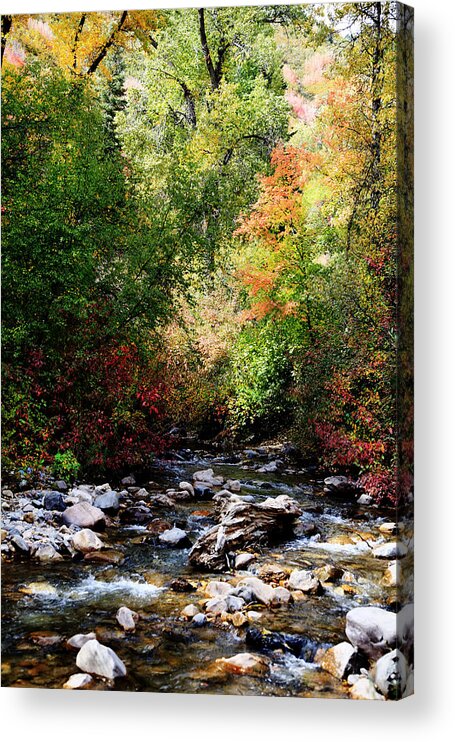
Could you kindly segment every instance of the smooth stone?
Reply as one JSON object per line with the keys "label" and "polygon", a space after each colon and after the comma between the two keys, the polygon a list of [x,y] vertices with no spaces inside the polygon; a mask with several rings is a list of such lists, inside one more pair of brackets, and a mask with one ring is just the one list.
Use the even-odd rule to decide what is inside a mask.
{"label": "smooth stone", "polygon": [[240,492],[241,490],[241,484],[240,480],[228,480],[225,484],[226,489],[232,492]]}
{"label": "smooth stone", "polygon": [[55,587],[46,582],[32,582],[23,587],[19,588],[19,591],[25,594],[32,595],[57,595],[57,591]]}
{"label": "smooth stone", "polygon": [[119,551],[111,549],[107,549],[102,551],[94,551],[84,555],[84,561],[99,563],[114,564],[119,564],[124,561],[124,554]]}
{"label": "smooth stone", "polygon": [[180,615],[181,615],[185,618],[192,619],[200,613],[200,609],[195,605],[193,604],[189,604],[183,608]]}
{"label": "smooth stone", "polygon": [[84,672],[96,675],[110,679],[126,676],[127,673],[125,665],[112,649],[99,643],[95,638],[86,642],[80,649],[76,658],[76,665]]}
{"label": "smooth stone", "polygon": [[75,525],[81,528],[103,528],[106,522],[104,514],[102,510],[86,502],[80,502],[64,510],[62,516],[63,520],[66,525]]}
{"label": "smooth stone", "polygon": [[227,605],[225,599],[216,597],[211,599],[206,602],[205,607],[206,612],[211,613],[215,615],[220,615],[227,612]]}
{"label": "smooth stone", "polygon": [[375,548],[372,553],[374,557],[384,559],[393,560],[402,558],[406,556],[408,550],[406,546],[401,542],[392,541],[381,545]]}
{"label": "smooth stone", "polygon": [[23,537],[18,534],[16,534],[12,537],[11,542],[18,552],[26,555],[30,553],[30,545]]}
{"label": "smooth stone", "polygon": [[266,674],[269,668],[268,663],[265,659],[257,655],[246,653],[240,653],[228,658],[223,657],[216,660],[216,663],[220,665],[229,672],[236,674],[244,675],[261,676]]}
{"label": "smooth stone", "polygon": [[373,500],[373,496],[366,493],[363,493],[357,500],[357,504],[359,505],[368,506],[372,504]]}
{"label": "smooth stone", "polygon": [[120,506],[119,496],[115,491],[110,490],[97,496],[94,501],[94,506],[100,509],[104,512],[117,512]]}
{"label": "smooth stone", "polygon": [[293,601],[292,595],[290,591],[286,588],[281,586],[277,586],[279,587],[274,588],[274,594],[272,604],[284,605],[289,603]]}
{"label": "smooth stone", "polygon": [[194,486],[191,483],[184,481],[183,481],[179,483],[179,490],[181,491],[188,492],[193,498],[195,494]]}
{"label": "smooth stone", "polygon": [[[254,600],[265,605],[271,605],[274,599],[275,593],[273,588],[265,583],[257,577],[248,577],[243,579],[239,582],[235,591],[235,594],[243,597],[240,589],[244,587],[248,588],[251,593]],[[249,602],[245,597],[246,602]]]}
{"label": "smooth stone", "polygon": [[159,535],[158,539],[162,544],[176,548],[183,548],[187,547],[191,545],[191,543],[186,532],[180,528],[174,527],[164,532]]}
{"label": "smooth stone", "polygon": [[344,679],[349,675],[358,671],[362,665],[361,659],[356,649],[349,642],[342,642],[328,649],[324,654],[320,662],[321,667],[332,675],[340,680]]}
{"label": "smooth stone", "polygon": [[329,564],[322,567],[316,568],[314,571],[315,576],[323,583],[325,582],[330,583],[336,582],[338,580],[343,576],[343,570],[339,567]]}
{"label": "smooth stone", "polygon": [[193,474],[193,479],[195,482],[199,482],[213,486],[221,486],[225,479],[221,476],[215,476],[213,469],[209,468],[210,469],[202,470],[198,471]]}
{"label": "smooth stone", "polygon": [[214,581],[216,580],[208,582],[205,588],[205,593],[211,597],[225,597],[233,592],[233,587],[229,583],[221,581]]}
{"label": "smooth stone", "polygon": [[408,675],[408,664],[405,657],[400,650],[396,649],[382,656],[376,663],[375,676],[375,684],[378,690],[387,698],[397,699],[401,698],[405,689]]}
{"label": "smooth stone", "polygon": [[245,553],[238,554],[235,558],[235,564],[234,562],[235,569],[244,569],[255,560],[255,556],[251,554],[245,552]]}
{"label": "smooth stone", "polygon": [[86,634],[81,633],[76,634],[69,638],[66,643],[68,647],[79,650],[84,644],[91,640],[96,639],[96,635],[94,632],[90,632]]}
{"label": "smooth stone", "polygon": [[207,622],[206,616],[202,613],[198,612],[193,618],[192,621],[192,625],[199,627],[204,626]]}
{"label": "smooth stone", "polygon": [[399,530],[398,525],[396,522],[383,522],[379,527],[379,531],[382,533],[393,536],[398,534]]}
{"label": "smooth stone", "polygon": [[365,677],[361,677],[350,687],[350,695],[353,700],[375,700],[384,701],[385,699],[383,695],[379,694],[376,690],[373,681],[369,678]]}
{"label": "smooth stone", "polygon": [[102,549],[104,545],[100,538],[90,529],[83,529],[71,536],[71,543],[76,550],[85,554]]}
{"label": "smooth stone", "polygon": [[397,642],[397,615],[378,607],[370,606],[366,607],[357,607],[349,611],[346,616],[346,634],[350,642],[372,659],[377,659],[395,646]]}
{"label": "smooth stone", "polygon": [[241,598],[233,595],[229,595],[225,598],[226,610],[230,613],[235,613],[241,611],[245,604],[245,601]]}
{"label": "smooth stone", "polygon": [[44,544],[39,546],[36,550],[33,555],[35,559],[37,559],[41,562],[49,562],[62,561],[63,557],[59,553],[51,544]]}
{"label": "smooth stone", "polygon": [[43,498],[42,503],[44,509],[51,511],[58,511],[62,512],[65,511],[66,507],[63,495],[59,492],[55,492],[51,491],[46,493]]}
{"label": "smooth stone", "polygon": [[134,486],[136,483],[135,477],[133,475],[129,475],[129,476],[124,477],[121,481],[122,486],[128,487],[129,486]]}
{"label": "smooth stone", "polygon": [[240,612],[235,612],[232,616],[232,623],[234,627],[239,628],[240,628],[245,625],[248,624],[248,619],[246,615]]}
{"label": "smooth stone", "polygon": [[396,587],[400,584],[401,580],[401,566],[399,561],[394,561],[389,563],[387,568],[381,580],[381,584],[386,587]]}
{"label": "smooth stone", "polygon": [[139,619],[139,615],[126,606],[121,606],[118,610],[116,614],[116,619],[120,626],[126,631],[134,631],[136,627],[136,624]]}
{"label": "smooth stone", "polygon": [[96,497],[100,495],[104,494],[110,491],[111,491],[111,487],[109,483],[103,483],[105,484],[95,486],[94,494],[95,496]]}
{"label": "smooth stone", "polygon": [[289,577],[288,584],[289,589],[294,590],[300,590],[304,593],[308,594],[319,594],[323,590],[320,582],[310,570],[294,570]]}
{"label": "smooth stone", "polygon": [[93,682],[93,679],[91,675],[87,673],[78,673],[71,675],[69,679],[64,683],[63,688],[68,689],[76,690],[85,688]]}

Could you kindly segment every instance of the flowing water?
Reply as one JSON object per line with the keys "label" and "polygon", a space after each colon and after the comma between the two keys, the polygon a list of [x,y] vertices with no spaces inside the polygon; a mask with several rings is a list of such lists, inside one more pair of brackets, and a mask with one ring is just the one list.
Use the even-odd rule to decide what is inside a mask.
{"label": "flowing water", "polygon": [[[353,606],[374,604],[386,607],[395,598],[393,589],[380,586],[386,563],[371,556],[371,543],[384,541],[378,527],[391,514],[331,500],[323,491],[323,483],[306,474],[262,474],[234,465],[193,458],[190,464],[174,464],[157,473],[164,488],[175,486],[180,480],[190,480],[194,471],[211,465],[216,474],[242,481],[242,494],[252,494],[258,502],[270,496],[287,493],[303,506],[302,523],[315,525],[318,533],[257,551],[258,559],[243,576],[265,563],[307,569],[332,564],[345,570],[342,579],[325,586],[323,594],[272,609],[261,608],[259,628],[304,636],[313,650],[302,659],[282,650],[269,653],[272,668],[266,678],[221,674],[213,660],[251,650],[245,643],[246,628],[216,624],[194,627],[179,616],[183,606],[201,601],[204,594],[197,584],[217,576],[194,571],[188,564],[188,550],[159,547],[144,526],[120,526],[116,520],[101,538],[109,548],[121,553],[121,563],[101,564],[68,559],[52,565],[23,560],[5,563],[2,568],[3,624],[2,683],[9,686],[59,688],[76,671],[75,652],[65,647],[65,639],[77,633],[96,632],[98,640],[114,649],[128,667],[127,677],[115,681],[115,688],[134,691],[348,697],[348,686],[320,669],[313,661],[314,650],[345,640],[345,615]],[[187,530],[193,542],[212,523],[212,502],[178,502],[173,514],[160,509],[155,516],[170,519]],[[138,612],[140,617],[135,633],[125,634],[114,617],[122,604]],[[174,592],[168,585],[176,577],[188,579],[196,587],[193,593]],[[29,594],[29,583],[41,583],[39,593]],[[101,682],[96,688],[109,687]]]}

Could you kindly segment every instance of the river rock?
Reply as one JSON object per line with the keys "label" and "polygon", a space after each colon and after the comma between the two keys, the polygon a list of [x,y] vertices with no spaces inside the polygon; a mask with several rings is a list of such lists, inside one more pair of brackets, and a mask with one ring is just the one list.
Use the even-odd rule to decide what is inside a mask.
{"label": "river rock", "polygon": [[29,555],[31,546],[23,537],[18,534],[16,534],[12,537],[11,542],[18,552],[23,555]]}
{"label": "river rock", "polygon": [[189,604],[182,609],[181,614],[184,618],[191,619],[192,619],[197,615],[201,612],[200,611],[199,609],[196,605],[192,604]]}
{"label": "river rock", "polygon": [[194,616],[192,620],[192,625],[198,627],[204,626],[207,622],[207,618],[206,617],[203,613],[200,612],[195,615]]}
{"label": "river rock", "polygon": [[121,606],[118,610],[116,615],[116,619],[120,626],[126,631],[130,632],[135,630],[137,621],[139,620],[139,615],[126,606]]}
{"label": "river rock", "polygon": [[175,548],[185,548],[191,546],[191,542],[186,532],[180,528],[174,527],[164,532],[159,535],[159,542],[164,545],[169,546]]}
{"label": "river rock", "polygon": [[135,475],[128,475],[121,480],[121,485],[125,487],[134,486],[136,485],[136,480],[134,476]]}
{"label": "river rock", "polygon": [[375,548],[372,553],[374,557],[384,559],[393,560],[403,558],[407,553],[407,548],[402,542],[392,541],[381,545]]}
{"label": "river rock", "polygon": [[98,530],[103,529],[106,523],[105,516],[102,510],[86,502],[80,502],[64,510],[62,515],[63,521],[66,525],[75,525],[81,528],[88,528]]}
{"label": "river rock", "polygon": [[84,672],[113,680],[117,677],[125,677],[127,673],[125,665],[112,649],[99,643],[95,638],[86,642],[80,649],[76,658],[76,665]]}
{"label": "river rock", "polygon": [[226,558],[229,553],[234,553],[243,548],[285,539],[292,534],[293,525],[302,512],[297,502],[285,495],[274,498],[269,498],[262,503],[252,503],[238,502],[228,503],[220,515],[221,523],[211,528],[196,541],[189,554],[189,561],[193,566],[212,571],[220,571],[226,567]]}
{"label": "river rock", "polygon": [[371,505],[373,501],[373,496],[369,494],[365,493],[363,493],[357,500],[357,505],[367,506]]}
{"label": "river rock", "polygon": [[332,476],[324,479],[325,491],[337,497],[352,499],[358,494],[357,485],[344,476]]}
{"label": "river rock", "polygon": [[283,462],[278,459],[265,464],[257,470],[259,474],[260,473],[273,473],[279,471],[279,469],[283,467]]}
{"label": "river rock", "polygon": [[340,579],[343,575],[343,569],[334,565],[328,564],[326,565],[315,569],[314,572],[315,576],[323,583],[331,583],[335,582]]}
{"label": "river rock", "polygon": [[367,664],[361,657],[355,648],[349,642],[342,642],[328,649],[324,654],[320,662],[321,667],[335,677],[341,680],[347,678],[351,673],[355,673],[363,666]]}
{"label": "river rock", "polygon": [[227,671],[236,674],[244,675],[261,676],[266,674],[269,668],[267,660],[257,655],[244,652],[228,658],[223,657],[216,660],[216,663],[222,666]]}
{"label": "river rock", "polygon": [[401,566],[399,561],[391,561],[388,565],[381,580],[381,584],[386,587],[396,587],[400,584],[401,580]]}
{"label": "river rock", "polygon": [[41,562],[51,562],[62,561],[63,557],[59,553],[51,544],[40,544],[33,554],[34,558],[39,560]]}
{"label": "river rock", "polygon": [[66,643],[67,647],[78,650],[86,643],[91,640],[96,639],[96,635],[93,631],[86,634],[82,634],[82,633],[74,635],[68,639]]}
{"label": "river rock", "polygon": [[94,492],[94,496],[96,497],[100,495],[104,494],[110,491],[111,491],[111,487],[109,483],[107,482],[100,485],[95,486]]}
{"label": "river rock", "polygon": [[290,591],[286,588],[281,586],[277,586],[279,587],[274,588],[274,593],[272,603],[274,605],[285,605],[293,601],[292,595]]}
{"label": "river rock", "polygon": [[179,483],[179,490],[184,492],[188,492],[193,498],[195,495],[195,491],[193,486],[190,482],[183,481]]}
{"label": "river rock", "polygon": [[412,662],[414,646],[414,604],[406,604],[399,612],[397,615],[398,639],[398,646],[407,658],[408,660]]}
{"label": "river rock", "polygon": [[30,595],[52,595],[56,596],[57,592],[56,588],[47,582],[32,582],[19,588],[19,592]]}
{"label": "river rock", "polygon": [[303,593],[316,595],[322,593],[322,587],[320,582],[310,570],[294,570],[291,574],[288,581],[288,588],[291,590],[301,590]]}
{"label": "river rock", "polygon": [[235,564],[234,562],[235,569],[243,570],[244,569],[255,560],[255,556],[247,552],[239,554],[235,557]]}
{"label": "river rock", "polygon": [[93,485],[82,485],[78,485],[78,486],[71,489],[69,495],[71,499],[75,502],[87,502],[91,505],[93,502],[94,493],[95,489]]}
{"label": "river rock", "polygon": [[90,529],[83,529],[72,535],[71,542],[74,548],[78,551],[85,554],[102,549],[104,545],[100,538]]}
{"label": "river rock", "polygon": [[225,599],[220,597],[214,597],[206,602],[205,607],[206,612],[211,613],[215,615],[220,615],[227,612],[227,604]]}
{"label": "river rock", "polygon": [[54,491],[46,492],[46,493],[43,497],[42,503],[44,510],[63,512],[66,508],[65,500],[61,492]]}
{"label": "river rock", "polygon": [[241,490],[241,484],[240,480],[227,480],[225,484],[226,489],[232,492],[240,492]]}
{"label": "river rock", "polygon": [[212,597],[223,597],[223,598],[232,593],[234,588],[229,583],[221,581],[216,581],[214,580],[207,583],[205,590],[206,594]]}
{"label": "river rock", "polygon": [[368,607],[357,607],[349,611],[346,617],[346,634],[350,642],[356,647],[364,652],[369,658],[377,659],[386,653],[397,644],[397,615],[378,607],[370,606]]}
{"label": "river rock", "polygon": [[91,675],[87,673],[77,673],[72,675],[71,675],[69,679],[64,683],[63,688],[68,689],[76,690],[85,688],[90,685],[94,681]]}
{"label": "river rock", "polygon": [[235,613],[241,611],[245,605],[245,601],[240,597],[233,595],[229,595],[225,597],[226,608],[227,612],[231,613]]}
{"label": "river rock", "polygon": [[393,536],[397,535],[399,531],[398,525],[396,522],[392,521],[393,522],[386,522],[382,523],[379,527],[379,531],[382,533]]}
{"label": "river rock", "polygon": [[120,506],[119,497],[117,493],[111,489],[96,496],[94,502],[94,506],[100,509],[104,512],[115,514],[118,510]]}
{"label": "river rock", "polygon": [[[253,601],[261,603],[268,606],[273,603],[275,596],[275,589],[256,577],[248,577],[241,580],[238,584],[235,590],[235,594],[243,598],[247,602],[251,602],[248,598],[248,593],[250,594]],[[242,592],[242,588],[247,587],[247,592]]]}
{"label": "river rock", "polygon": [[383,695],[379,694],[375,688],[373,681],[368,677],[362,676],[350,687],[350,695],[353,700],[375,700],[384,701],[385,699]]}
{"label": "river rock", "polygon": [[213,469],[209,468],[209,469],[198,471],[193,474],[193,480],[196,482],[201,482],[207,485],[212,486],[221,486],[225,479],[221,476],[215,476]]}
{"label": "river rock", "polygon": [[395,649],[390,652],[382,656],[376,663],[375,676],[375,684],[377,688],[385,697],[397,700],[402,696],[406,686],[408,671],[408,665],[406,659],[399,649]]}

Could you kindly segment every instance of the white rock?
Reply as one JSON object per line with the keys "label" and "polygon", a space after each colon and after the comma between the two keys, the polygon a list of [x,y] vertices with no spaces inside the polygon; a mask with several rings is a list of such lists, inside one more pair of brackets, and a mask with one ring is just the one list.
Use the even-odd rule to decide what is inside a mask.
{"label": "white rock", "polygon": [[179,490],[188,492],[193,498],[195,494],[193,485],[191,483],[184,481],[183,481],[179,483]]}
{"label": "white rock", "polygon": [[379,558],[393,560],[403,558],[407,553],[407,548],[402,542],[392,541],[381,545],[375,548],[372,553],[374,557]]}
{"label": "white rock", "polygon": [[93,631],[83,635],[82,633],[74,635],[67,640],[66,644],[70,647],[78,650],[86,643],[91,640],[96,639],[96,635]]}
{"label": "white rock", "polygon": [[125,676],[127,673],[125,665],[112,649],[99,643],[95,638],[85,643],[80,649],[76,658],[76,665],[84,672],[111,679]]}
{"label": "white rock", "polygon": [[346,617],[346,634],[350,642],[365,653],[370,658],[377,659],[396,645],[397,639],[397,615],[378,607],[370,606],[355,608],[349,611]]}
{"label": "white rock", "polygon": [[209,468],[210,469],[202,470],[198,471],[193,474],[193,480],[196,482],[200,482],[207,485],[216,486],[221,486],[225,479],[221,476],[215,476],[213,469]]}
{"label": "white rock", "polygon": [[100,538],[90,529],[83,529],[71,536],[71,543],[76,550],[84,553],[88,553],[102,549],[104,545]]}
{"label": "white rock", "polygon": [[320,582],[310,570],[293,570],[288,581],[288,587],[292,590],[300,590],[305,593],[316,594],[320,592],[322,588]]}
{"label": "white rock", "polygon": [[354,671],[359,670],[358,659],[358,654],[355,648],[349,642],[342,642],[328,649],[324,654],[320,663],[322,668],[338,679],[342,680]]}
{"label": "white rock", "polygon": [[408,665],[405,657],[399,650],[395,649],[381,657],[376,663],[375,678],[375,684],[378,690],[387,698],[397,699],[401,697],[405,689],[408,675]]}
{"label": "white rock", "polygon": [[92,528],[96,526],[100,527],[105,525],[105,516],[102,510],[93,506],[86,502],[80,502],[68,508],[62,513],[63,522],[67,525],[75,525],[81,528]]}
{"label": "white rock", "polygon": [[205,588],[205,593],[211,597],[224,597],[232,593],[234,588],[229,583],[221,581],[214,581],[209,582]]}
{"label": "white rock", "polygon": [[401,580],[401,564],[397,561],[391,561],[388,565],[381,580],[381,584],[387,587],[395,587],[400,584]]}
{"label": "white rock", "polygon": [[240,492],[241,490],[241,484],[240,480],[228,480],[225,485],[226,489],[232,492]]}
{"label": "white rock", "polygon": [[189,545],[189,541],[187,533],[183,530],[174,526],[173,528],[165,531],[159,535],[159,541],[164,544],[170,546],[178,548],[183,547],[183,548]]}
{"label": "white rock", "polygon": [[118,610],[116,616],[116,620],[125,631],[134,631],[136,627],[136,624],[139,618],[138,614],[130,609],[126,606],[121,606]]}
{"label": "white rock", "polygon": [[235,569],[242,569],[246,568],[249,564],[255,560],[255,556],[253,554],[245,553],[241,553],[236,556],[235,561]]}
{"label": "white rock", "polygon": [[373,681],[369,678],[365,677],[360,677],[352,686],[350,690],[351,699],[360,700],[374,700],[385,701],[384,697],[376,691]]}
{"label": "white rock", "polygon": [[221,664],[223,668],[235,674],[248,675],[264,675],[268,670],[268,661],[261,657],[250,653],[240,653],[229,658],[220,658],[216,660],[216,663]]}
{"label": "white rock", "polygon": [[78,673],[70,676],[70,677],[63,686],[63,688],[76,690],[77,689],[81,689],[88,686],[93,680],[92,675],[85,673]]}
{"label": "white rock", "polygon": [[248,577],[241,580],[238,584],[235,592],[243,598],[241,588],[246,587],[251,593],[254,600],[265,605],[270,605],[273,603],[275,595],[275,589],[265,583],[257,577]]}

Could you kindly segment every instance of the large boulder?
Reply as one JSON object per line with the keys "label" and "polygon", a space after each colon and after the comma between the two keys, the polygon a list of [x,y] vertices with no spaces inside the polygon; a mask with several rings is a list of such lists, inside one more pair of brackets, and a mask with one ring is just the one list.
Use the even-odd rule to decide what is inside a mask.
{"label": "large boulder", "polygon": [[350,642],[356,647],[364,652],[370,659],[377,659],[395,647],[397,642],[397,615],[378,607],[372,606],[368,607],[358,607],[349,611],[346,617],[346,634]]}
{"label": "large boulder", "polygon": [[113,680],[117,677],[122,677],[127,674],[126,667],[122,661],[111,648],[101,644],[96,639],[92,639],[83,644],[76,657],[76,664],[80,670],[88,674],[92,674]]}
{"label": "large boulder", "polygon": [[104,528],[106,523],[105,515],[101,509],[93,506],[87,502],[80,502],[66,509],[62,514],[63,521],[67,526],[75,525],[81,528],[86,528],[100,530]]}
{"label": "large boulder", "polygon": [[211,528],[196,541],[189,554],[189,563],[198,568],[210,571],[220,571],[226,568],[230,555],[251,546],[257,546],[286,539],[292,535],[295,522],[302,512],[297,502],[285,495],[274,498],[269,498],[262,503],[247,503],[241,500],[227,501],[219,515],[220,523]]}

